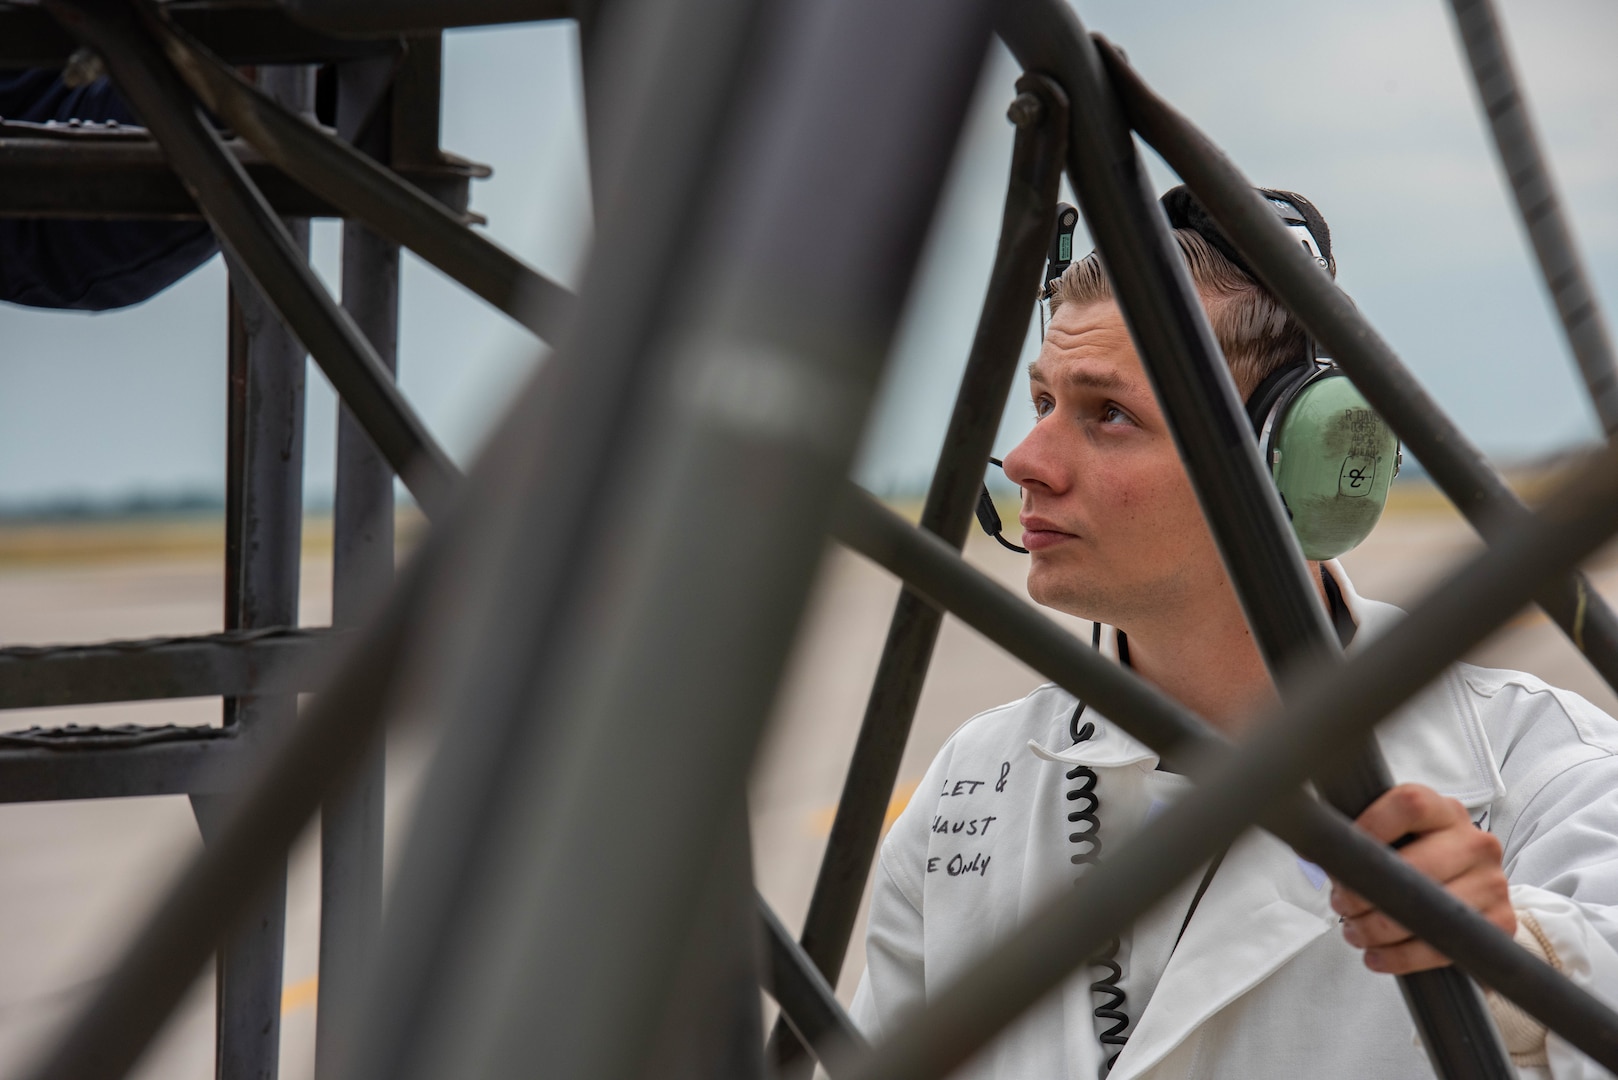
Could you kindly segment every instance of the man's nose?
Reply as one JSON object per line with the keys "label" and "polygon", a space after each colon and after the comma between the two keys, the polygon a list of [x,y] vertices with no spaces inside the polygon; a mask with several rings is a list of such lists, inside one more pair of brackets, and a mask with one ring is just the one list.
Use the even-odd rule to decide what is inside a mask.
{"label": "man's nose", "polygon": [[1025,490],[1032,487],[1060,491],[1066,486],[1064,465],[1072,464],[1063,461],[1048,430],[1049,424],[1038,422],[1020,443],[1003,458],[1003,470],[1008,479]]}

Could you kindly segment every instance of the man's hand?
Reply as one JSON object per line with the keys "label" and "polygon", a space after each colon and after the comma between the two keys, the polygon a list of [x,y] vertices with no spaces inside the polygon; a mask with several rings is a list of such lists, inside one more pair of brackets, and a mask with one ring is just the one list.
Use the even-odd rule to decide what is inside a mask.
{"label": "man's hand", "polygon": [[[1410,835],[1414,838],[1400,848],[1400,856],[1510,936],[1516,932],[1517,920],[1509,898],[1509,884],[1502,867],[1502,847],[1496,836],[1474,825],[1462,804],[1421,785],[1403,784],[1390,789],[1359,816],[1357,826],[1385,844]],[[1350,945],[1365,950],[1364,961],[1371,970],[1392,974],[1406,974],[1448,965],[1451,961],[1334,879],[1330,905],[1343,919],[1343,936]]]}

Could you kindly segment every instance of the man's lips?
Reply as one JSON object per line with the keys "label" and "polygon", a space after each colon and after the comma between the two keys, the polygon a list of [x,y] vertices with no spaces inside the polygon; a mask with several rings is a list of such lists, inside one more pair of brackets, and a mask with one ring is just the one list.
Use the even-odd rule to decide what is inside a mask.
{"label": "man's lips", "polygon": [[1076,534],[1059,528],[1054,522],[1035,516],[1021,516],[1020,521],[1023,528],[1022,546],[1032,551],[1039,551],[1077,538]]}

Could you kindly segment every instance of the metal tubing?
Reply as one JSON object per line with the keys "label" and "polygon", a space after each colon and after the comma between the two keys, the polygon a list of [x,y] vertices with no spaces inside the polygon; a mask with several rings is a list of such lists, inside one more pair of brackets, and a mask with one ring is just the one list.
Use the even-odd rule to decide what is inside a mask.
{"label": "metal tubing", "polygon": [[160,42],[176,69],[206,107],[215,112],[277,167],[353,219],[361,220],[378,232],[407,247],[549,343],[555,344],[575,302],[571,294],[484,236],[388,168],[283,109],[252,86],[242,76],[172,27],[159,27]]}
{"label": "metal tubing", "polygon": [[[297,625],[301,560],[306,353],[255,287],[240,280],[233,266],[229,293],[225,625],[230,631]],[[217,1080],[273,1080],[278,1071],[286,898],[286,855],[218,952],[217,1001]],[[261,735],[284,729],[297,718],[297,695],[256,696],[224,699],[224,725]],[[314,71],[305,67],[273,68],[260,73],[267,91],[297,110],[313,108]],[[206,842],[216,838],[228,809],[228,795],[192,795],[192,803]],[[283,222],[298,251],[307,259],[310,231],[307,218]]]}
{"label": "metal tubing", "polygon": [[[428,620],[435,590],[463,582],[485,560],[470,546],[524,491],[512,481],[523,463],[535,460],[534,440],[546,433],[554,367],[543,368],[493,437],[454,512],[431,530],[366,630],[345,644],[331,680],[321,686],[286,737],[262,743],[240,736],[199,745],[173,744],[92,757],[85,795],[143,794],[190,790],[183,781],[238,792],[235,807],[204,851],[188,866],[102,984],[29,1077],[33,1080],[113,1080],[124,1075],[169,1015],[218,941],[264,884],[322,801],[358,769],[390,714],[387,708],[415,634],[447,624]],[[64,778],[63,766],[53,770],[35,754],[17,764],[26,767],[25,781],[41,770],[45,786]],[[146,780],[145,768],[166,769],[151,780],[176,784],[156,791],[115,789],[118,783]],[[0,753],[0,783],[10,789],[15,771]],[[55,789],[48,787],[24,798],[48,798]]]}
{"label": "metal tubing", "polygon": [[[1245,177],[1212,142],[1144,83],[1117,51],[1103,42],[1101,50],[1131,125],[1183,179],[1270,288],[1335,359],[1480,535],[1491,543],[1531,513],[1467,437],[1441,409],[1349,299],[1329,281],[1308,272],[1313,268]],[[1618,690],[1618,617],[1581,572],[1574,570],[1549,582],[1535,599],[1610,686]]]}
{"label": "metal tubing", "polygon": [[1471,68],[1480,106],[1489,123],[1493,142],[1563,330],[1598,417],[1609,439],[1618,433],[1618,364],[1602,311],[1567,220],[1520,87],[1492,0],[1450,0],[1450,7]]}
{"label": "metal tubing", "polygon": [[1061,898],[1029,919],[1009,940],[930,1001],[928,1008],[873,1052],[853,1075],[863,1080],[931,1080],[962,1061],[1118,931],[1301,784],[1320,762],[1353,749],[1374,725],[1527,602],[1544,581],[1590,555],[1618,529],[1618,449],[1610,449],[1575,474],[1534,517],[1449,577],[1389,633],[1371,642],[1351,660],[1298,681],[1295,695],[1250,738],[1240,752],[1216,764],[1198,790],[1154,819],[1134,839]]}
{"label": "metal tubing", "polygon": [[[512,504],[535,504],[519,482],[531,463],[554,463],[558,458],[535,450],[556,433],[551,422],[558,366],[542,368],[490,442],[455,512],[433,528],[368,628],[346,647],[332,680],[313,697],[284,742],[249,747],[243,738],[141,748],[116,755],[75,755],[88,768],[86,794],[144,794],[187,789],[182,782],[207,781],[242,794],[216,838],[188,867],[119,960],[115,968],[29,1077],[33,1080],[112,1080],[125,1074],[179,1000],[217,941],[263,884],[321,802],[358,768],[388,716],[387,705],[415,627],[450,625],[442,620],[426,621],[436,589],[467,584],[489,560],[470,542],[486,537]],[[19,761],[25,784],[37,772],[44,772],[43,789],[23,793],[23,799],[49,798],[57,791],[68,762],[36,752]],[[147,767],[165,770],[151,780],[174,785],[156,791],[115,789],[116,783],[145,781]],[[0,782],[9,792],[17,775],[8,755],[0,754]],[[238,775],[252,765],[250,785],[217,781]],[[534,519],[550,520],[551,506],[542,504]]]}
{"label": "metal tubing", "polygon": [[[1290,696],[1292,674],[1341,657],[1341,650],[1277,493],[1261,460],[1242,403],[1187,269],[1160,210],[1102,63],[1072,8],[1061,0],[1007,6],[998,31],[1026,69],[1055,71],[1072,99],[1069,171],[1077,197],[1108,270],[1113,289],[1258,646],[1284,700]],[[1427,1051],[1441,1075],[1458,1078],[1509,1077],[1512,1070],[1477,993],[1456,970],[1442,970],[1399,977]],[[1357,816],[1392,785],[1378,745],[1369,741],[1315,778],[1325,798],[1351,818]]]}
{"label": "metal tubing", "polygon": [[[172,170],[160,147],[139,127],[49,128],[42,125],[0,120],[0,218],[148,220],[196,220],[203,216],[195,200]],[[302,217],[337,217],[342,212],[295,181],[238,138],[231,138],[225,144],[278,215]],[[403,166],[400,175],[464,222],[470,180],[479,175],[479,169],[466,163],[448,162],[435,166]]]}
{"label": "metal tubing", "polygon": [[587,264],[579,307],[561,348],[540,370],[506,434],[497,513],[480,527],[460,569],[461,578],[450,614],[459,630],[438,677],[437,709],[455,720],[455,738],[445,739],[423,787],[418,814],[400,859],[377,975],[361,1029],[355,1076],[394,1079],[433,1074],[434,1046],[464,1034],[454,1018],[488,987],[482,980],[461,983],[479,923],[467,914],[480,874],[508,865],[490,851],[509,798],[531,782],[515,768],[523,749],[551,737],[526,706],[533,686],[577,628],[562,612],[562,604],[604,536],[590,501],[609,485],[608,467],[624,449],[623,427],[655,382],[648,369],[660,326],[670,320],[685,290],[653,289],[642,304],[622,304],[622,265],[612,253],[636,250],[646,279],[676,285],[689,280],[697,219],[714,181],[720,132],[740,97],[739,80],[751,48],[753,0],[686,0],[679,4],[644,4],[623,30],[645,45],[634,64],[612,71],[593,105],[625,131],[633,156],[599,184],[597,257]]}
{"label": "metal tubing", "polygon": [[837,999],[833,990],[808,954],[795,940],[765,899],[760,894],[757,904],[766,939],[765,989],[781,1008],[781,1016],[801,1042],[811,1050],[829,1074],[837,1076],[839,1059],[851,1049],[864,1049],[867,1044]]}
{"label": "metal tubing", "polygon": [[[306,352],[255,289],[233,280],[229,290],[226,519],[224,621],[227,630],[240,631],[297,626],[298,592],[301,560],[305,374]],[[305,218],[286,222],[298,245],[307,251],[310,226]],[[237,707],[226,701],[225,724],[238,723]]]}
{"label": "metal tubing", "polygon": [[[246,910],[220,940],[216,963],[216,1075],[217,1080],[274,1080],[278,1074],[287,888],[285,855],[283,851],[269,878],[250,899]],[[192,806],[205,844],[216,842],[227,819],[233,797],[226,795],[191,795]]]}
{"label": "metal tubing", "polygon": [[[746,154],[721,184],[709,272],[692,283],[713,299],[681,316],[649,395],[620,414],[629,452],[617,461],[591,517],[605,543],[576,573],[587,583],[561,612],[571,633],[557,638],[525,720],[548,737],[524,747],[508,812],[495,821],[485,891],[462,911],[468,957],[433,1020],[447,1029],[408,1075],[440,1075],[447,1067],[489,1077],[524,1075],[541,1053],[553,1077],[629,1078],[653,1069],[645,1035],[621,1017],[664,1015],[683,928],[690,925],[703,871],[746,770],[818,558],[825,508],[850,460],[988,35],[987,5],[923,1],[877,5],[850,1],[798,5],[758,67],[779,81],[754,94],[735,145]],[[622,843],[644,825],[646,806],[621,794],[625,775],[678,777],[658,793],[656,844]],[[749,514],[729,521],[720,544],[710,525],[740,483],[749,493]],[[885,47],[899,33],[912,46],[896,55]]]}
{"label": "metal tubing", "polygon": [[166,741],[143,745],[101,749],[88,747],[67,753],[51,748],[0,748],[0,803],[212,793],[237,790],[245,773],[260,758],[262,748],[254,741],[231,736]]}
{"label": "metal tubing", "polygon": [[[452,569],[457,587],[475,582],[488,561],[474,545],[509,520],[509,507],[534,502],[519,481],[536,461],[557,468],[567,444],[546,445],[546,440],[575,434],[554,422],[555,386],[562,364],[541,367],[482,455],[458,509],[433,528],[368,628],[347,647],[332,679],[312,699],[283,743],[252,748],[253,778],[215,840],[188,867],[119,960],[114,970],[30,1075],[35,1080],[112,1080],[125,1074],[182,995],[219,939],[263,884],[321,802],[360,766],[388,716],[387,699],[399,678],[397,670],[418,626],[449,627],[447,621],[424,622],[424,613]],[[237,740],[216,740],[204,748],[180,744],[122,752],[119,763],[139,764],[162,752],[167,769],[157,780],[206,779],[245,758]],[[517,527],[552,520],[546,504]],[[103,760],[96,762],[112,781],[125,776]],[[0,782],[10,778],[6,755],[0,755]],[[535,532],[522,530],[520,539],[532,549]],[[22,762],[31,770],[50,763]]]}
{"label": "metal tubing", "polygon": [[176,698],[285,693],[311,690],[319,679],[319,661],[329,649],[329,631],[277,627],[245,632],[237,631],[191,637],[117,641],[82,645],[15,647],[0,650],[0,710]]}
{"label": "metal tubing", "polygon": [[763,936],[757,915],[746,802],[739,787],[732,794],[729,812],[700,888],[701,894],[690,921],[681,926],[676,950],[675,989],[663,1011],[645,1018],[652,1037],[647,1075],[662,1080],[765,1080],[763,1002],[760,990],[761,973],[767,969]]}
{"label": "metal tubing", "polygon": [[605,193],[601,186],[610,171],[604,150],[610,135],[602,126],[603,117],[597,103],[604,93],[597,81],[605,70],[611,70],[612,64],[604,62],[601,46],[611,42],[624,43],[624,35],[620,33],[604,33],[600,16],[614,7],[610,0],[576,0],[575,4],[585,127],[585,141],[593,204],[601,203]]}
{"label": "metal tubing", "polygon": [[293,19],[324,32],[340,35],[392,36],[401,33],[457,27],[572,18],[574,6],[566,0],[287,0],[286,9]]}
{"label": "metal tubing", "polygon": [[443,33],[434,31],[410,35],[403,38],[404,52],[395,71],[390,89],[391,101],[391,140],[389,165],[395,169],[405,166],[427,164],[442,160],[445,156],[441,146],[443,81]]}
{"label": "metal tubing", "polygon": [[46,0],[47,9],[74,35],[101,55],[121,90],[143,118],[206,213],[223,246],[286,319],[428,515],[437,516],[447,504],[459,473],[389,378],[359,331],[327,294],[281,224],[222,143],[163,56],[141,18],[158,18],[142,3],[139,14],[124,0]]}
{"label": "metal tubing", "polygon": [[[321,817],[321,909],[315,1067],[316,1080],[336,1080],[358,1017],[365,973],[373,959],[382,920],[384,749],[378,740],[350,782],[322,805]],[[333,548],[333,623],[338,626],[358,626],[377,609],[393,578],[395,553],[394,475],[345,405],[339,406]],[[342,303],[389,371],[396,376],[399,314],[400,247],[353,220],[344,224],[342,259]],[[338,128],[352,139],[359,133],[372,81],[374,63],[362,62],[337,68]],[[359,149],[374,156],[387,155],[389,124],[371,124]]]}
{"label": "metal tubing", "polygon": [[[254,746],[250,784],[230,786],[241,794],[200,856],[192,861],[87,1003],[56,1040],[46,1057],[25,1075],[35,1080],[114,1080],[125,1075],[192,982],[216,943],[235,924],[248,903],[280,872],[287,851],[330,788],[356,768],[385,718],[384,707],[406,639],[406,630],[451,538],[435,529],[371,627],[351,643],[335,676],[311,701],[287,739]],[[117,766],[126,769],[141,752],[123,751]],[[205,745],[225,749],[235,742],[221,740]]]}
{"label": "metal tubing", "polygon": [[[921,516],[921,526],[959,548],[966,540],[987,461],[1028,329],[1054,224],[1057,190],[1064,159],[1067,121],[1067,97],[1053,82],[1038,75],[1025,75],[1016,83],[1019,94],[1012,111],[1017,128],[998,248],[980,319]],[[897,602],[831,829],[801,935],[803,948],[829,982],[839,978],[909,732],[942,620],[942,614],[907,590]],[[802,1056],[802,1045],[779,1023],[771,1039],[773,1059],[779,1068]]]}
{"label": "metal tubing", "polygon": [[[942,542],[923,534],[861,490],[849,489],[832,530],[844,543],[884,567],[936,604],[1083,700],[1160,754],[1166,766],[1196,777],[1231,750],[1225,739],[1183,707],[1126,668],[1101,657],[960,558]],[[1618,1065],[1618,1014],[1529,954],[1438,885],[1317,801],[1297,794],[1260,819],[1261,825],[1373,902],[1478,979],[1514,1001],[1610,1068]]]}
{"label": "metal tubing", "polygon": [[[327,62],[397,54],[397,40],[348,38],[322,34],[292,20],[280,4],[236,5],[169,3],[168,14],[173,21],[206,43],[208,48],[236,66]],[[76,41],[34,3],[0,5],[0,69],[62,68],[77,47]]]}

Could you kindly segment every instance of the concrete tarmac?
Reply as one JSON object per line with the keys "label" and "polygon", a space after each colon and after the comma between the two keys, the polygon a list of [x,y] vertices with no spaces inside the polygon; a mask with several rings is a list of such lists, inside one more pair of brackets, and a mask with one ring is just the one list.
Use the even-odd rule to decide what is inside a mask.
{"label": "concrete tarmac", "polygon": [[[0,806],[0,1078],[15,1077],[93,988],[179,867],[200,850],[201,841],[186,799],[170,797]],[[791,928],[801,923],[898,587],[884,572],[845,551],[829,550],[756,768],[751,793],[756,869],[760,888]],[[219,560],[205,551],[169,556],[149,551],[134,558],[5,561],[0,551],[0,644],[54,644],[219,630],[223,600]],[[891,810],[898,812],[943,740],[973,714],[1021,696],[1044,680],[954,620],[947,619],[923,695]],[[1344,560],[1360,592],[1407,605],[1438,581],[1447,567],[1477,548],[1475,539],[1452,513],[1426,509],[1389,514],[1368,543]],[[292,1080],[312,1077],[318,941],[318,853],[308,834],[291,855],[280,1076]],[[1618,711],[1616,700],[1553,626],[1527,611],[1468,658],[1476,663],[1523,668]],[[204,975],[136,1073],[145,1080],[205,1080],[212,1075],[212,973]],[[72,723],[218,723],[218,700],[0,713],[0,729]],[[389,747],[389,854],[403,836],[426,753],[421,738],[405,738]],[[329,619],[329,560],[317,551],[304,560],[303,624],[322,625]],[[1020,594],[1024,559],[974,534],[969,559]],[[838,989],[848,1001],[863,967],[863,919]],[[1608,597],[1618,596],[1618,573],[1604,557],[1593,564],[1598,585]],[[1053,615],[1085,635],[1089,624]]]}

